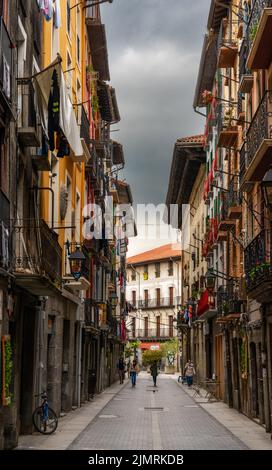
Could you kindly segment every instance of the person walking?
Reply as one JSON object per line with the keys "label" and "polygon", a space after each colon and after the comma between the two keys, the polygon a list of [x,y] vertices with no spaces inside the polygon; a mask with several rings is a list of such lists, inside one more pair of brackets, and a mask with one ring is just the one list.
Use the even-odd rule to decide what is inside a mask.
{"label": "person walking", "polygon": [[127,363],[127,368],[128,378],[130,378],[131,365],[130,358]]}
{"label": "person walking", "polygon": [[135,387],[136,385],[136,379],[138,372],[138,368],[137,361],[135,360],[133,360],[131,367],[131,371],[130,373],[132,385],[132,387]]}
{"label": "person walking", "polygon": [[117,366],[118,373],[120,382],[120,384],[123,384],[125,373],[125,362],[123,358],[123,356],[120,356]]}
{"label": "person walking", "polygon": [[154,388],[155,387],[157,387],[157,383],[158,369],[158,364],[157,362],[153,362],[150,368],[151,375],[153,379]]}
{"label": "person walking", "polygon": [[188,387],[191,387],[193,383],[193,376],[195,375],[195,371],[193,362],[190,360],[186,363],[185,368],[185,375],[187,382]]}

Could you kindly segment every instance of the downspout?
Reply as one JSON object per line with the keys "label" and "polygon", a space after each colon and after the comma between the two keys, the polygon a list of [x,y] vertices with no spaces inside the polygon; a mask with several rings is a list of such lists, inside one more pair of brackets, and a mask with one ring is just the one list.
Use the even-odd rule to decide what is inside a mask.
{"label": "downspout", "polygon": [[268,380],[267,365],[267,333],[266,310],[266,305],[262,303],[261,312],[262,319],[261,336],[261,361],[263,386],[264,408],[265,425],[266,433],[270,431],[270,417],[269,394]]}

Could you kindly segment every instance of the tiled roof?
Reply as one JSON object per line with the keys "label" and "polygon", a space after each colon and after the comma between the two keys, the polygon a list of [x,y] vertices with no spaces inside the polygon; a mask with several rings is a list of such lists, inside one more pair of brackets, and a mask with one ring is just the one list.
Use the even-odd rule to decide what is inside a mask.
{"label": "tiled roof", "polygon": [[158,247],[152,250],[147,251],[134,256],[127,259],[127,264],[142,264],[146,262],[156,261],[159,260],[168,259],[172,257],[181,257],[181,248],[179,244],[175,243],[173,244],[169,244]]}
{"label": "tiled roof", "polygon": [[204,145],[205,140],[205,136],[203,135],[194,135],[196,136],[191,136],[185,137],[178,139],[177,138],[177,143],[186,144],[197,144]]}

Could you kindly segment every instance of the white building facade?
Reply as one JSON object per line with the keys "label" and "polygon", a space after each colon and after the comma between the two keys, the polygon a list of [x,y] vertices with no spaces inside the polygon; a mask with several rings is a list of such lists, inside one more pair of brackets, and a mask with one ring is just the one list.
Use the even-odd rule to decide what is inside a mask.
{"label": "white building facade", "polygon": [[132,307],[127,321],[128,337],[130,340],[137,339],[141,341],[141,349],[153,349],[160,348],[158,344],[177,336],[176,320],[179,306],[181,302],[181,250],[179,245],[175,244],[169,244],[127,259],[127,287],[126,289],[127,301]]}

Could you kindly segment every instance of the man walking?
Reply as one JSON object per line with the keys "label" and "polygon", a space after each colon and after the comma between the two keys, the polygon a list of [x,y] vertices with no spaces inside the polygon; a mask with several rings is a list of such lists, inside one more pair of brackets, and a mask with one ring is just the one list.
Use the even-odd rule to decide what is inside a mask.
{"label": "man walking", "polygon": [[158,370],[158,366],[157,362],[156,362],[152,363],[152,364],[150,368],[151,376],[153,377],[153,381],[154,387],[157,387],[157,382]]}
{"label": "man walking", "polygon": [[125,373],[125,360],[124,362],[123,356],[120,356],[117,366],[120,382],[120,384],[123,384]]}

